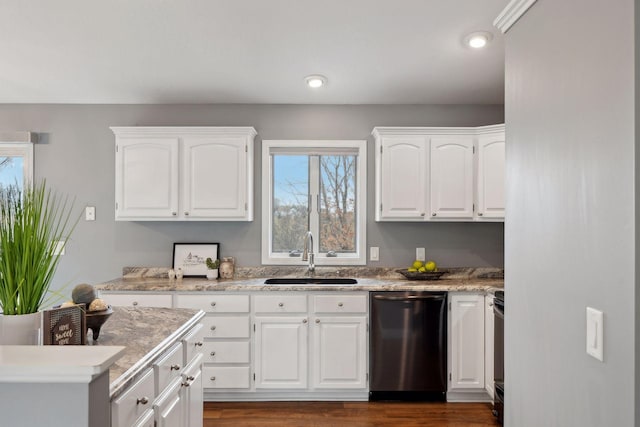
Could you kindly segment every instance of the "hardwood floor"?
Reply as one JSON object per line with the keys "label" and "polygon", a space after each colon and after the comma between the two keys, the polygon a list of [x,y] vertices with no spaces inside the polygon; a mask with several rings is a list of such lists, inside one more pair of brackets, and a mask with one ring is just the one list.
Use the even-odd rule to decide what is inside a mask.
{"label": "hardwood floor", "polygon": [[488,403],[435,403],[413,402],[206,402],[204,406],[204,427],[250,427],[339,427],[343,426],[356,427],[382,426],[387,427],[431,427],[498,426],[497,422],[491,411],[493,406]]}

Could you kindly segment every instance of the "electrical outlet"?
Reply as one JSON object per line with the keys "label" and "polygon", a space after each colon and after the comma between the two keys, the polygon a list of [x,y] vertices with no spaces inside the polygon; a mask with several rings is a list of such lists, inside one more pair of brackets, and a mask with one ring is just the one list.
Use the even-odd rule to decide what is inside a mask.
{"label": "electrical outlet", "polygon": [[379,261],[379,247],[370,247],[370,261]]}
{"label": "electrical outlet", "polygon": [[95,219],[96,211],[94,206],[89,206],[85,207],[85,220],[88,221],[95,221]]}
{"label": "electrical outlet", "polygon": [[57,241],[53,253],[53,255],[65,255],[65,241]]}
{"label": "electrical outlet", "polygon": [[416,248],[416,260],[423,261],[427,260],[426,259],[425,248]]}

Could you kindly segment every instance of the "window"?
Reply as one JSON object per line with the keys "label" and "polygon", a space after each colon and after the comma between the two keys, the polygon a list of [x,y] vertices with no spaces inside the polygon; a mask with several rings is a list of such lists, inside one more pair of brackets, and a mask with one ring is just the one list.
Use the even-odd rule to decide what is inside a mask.
{"label": "window", "polygon": [[263,175],[262,264],[283,264],[304,265],[301,256],[307,231],[311,231],[313,236],[313,250],[316,265],[366,265],[366,141],[263,141],[262,171]]}
{"label": "window", "polygon": [[0,140],[0,186],[5,186],[17,184],[22,189],[25,183],[29,183],[33,181],[33,144],[29,142],[4,142]]}

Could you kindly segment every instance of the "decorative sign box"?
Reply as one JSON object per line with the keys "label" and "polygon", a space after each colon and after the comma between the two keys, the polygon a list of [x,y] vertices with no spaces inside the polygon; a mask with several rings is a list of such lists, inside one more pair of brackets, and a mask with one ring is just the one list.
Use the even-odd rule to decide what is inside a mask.
{"label": "decorative sign box", "polygon": [[69,307],[59,308],[43,311],[43,345],[84,345],[86,342],[86,321],[85,312],[81,305],[77,305]]}

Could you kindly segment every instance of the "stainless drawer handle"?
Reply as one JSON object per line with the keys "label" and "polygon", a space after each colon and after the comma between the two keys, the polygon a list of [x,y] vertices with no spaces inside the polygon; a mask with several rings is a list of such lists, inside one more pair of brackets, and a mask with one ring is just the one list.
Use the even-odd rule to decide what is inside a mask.
{"label": "stainless drawer handle", "polygon": [[302,322],[303,323],[307,323],[307,319],[303,319]]}
{"label": "stainless drawer handle", "polygon": [[213,327],[212,325],[210,329],[213,331],[217,330],[216,329],[216,326],[214,325]]}
{"label": "stainless drawer handle", "polygon": [[197,342],[193,344],[197,347],[199,347],[203,346],[203,342]]}
{"label": "stainless drawer handle", "polygon": [[481,213],[478,213],[478,216],[483,216],[483,213],[479,212]]}
{"label": "stainless drawer handle", "polygon": [[149,400],[147,397],[142,397],[137,399],[136,403],[139,404],[145,405],[148,404]]}
{"label": "stainless drawer handle", "polygon": [[216,354],[215,350],[214,352],[213,350],[210,354],[211,356],[215,356]]}
{"label": "stainless drawer handle", "polygon": [[281,301],[278,305],[279,307],[283,307],[284,305]]}
{"label": "stainless drawer handle", "polygon": [[319,324],[320,323],[320,319],[316,319],[315,322],[315,323]]}
{"label": "stainless drawer handle", "polygon": [[180,370],[180,366],[176,364],[172,365],[171,364],[170,370]]}
{"label": "stainless drawer handle", "polygon": [[433,218],[434,217],[438,215],[436,213],[432,213]]}
{"label": "stainless drawer handle", "polygon": [[211,305],[213,307],[217,306],[216,305],[216,302],[211,302],[210,306]]}
{"label": "stainless drawer handle", "polygon": [[341,302],[339,302],[338,305],[338,307],[343,307],[343,303]]}
{"label": "stainless drawer handle", "polygon": [[214,377],[213,375],[210,379],[211,381],[215,381],[216,379],[215,375]]}
{"label": "stainless drawer handle", "polygon": [[133,301],[132,305],[135,306],[139,305],[138,304],[138,302],[137,301]]}

